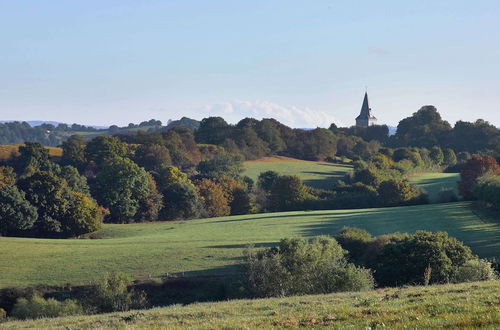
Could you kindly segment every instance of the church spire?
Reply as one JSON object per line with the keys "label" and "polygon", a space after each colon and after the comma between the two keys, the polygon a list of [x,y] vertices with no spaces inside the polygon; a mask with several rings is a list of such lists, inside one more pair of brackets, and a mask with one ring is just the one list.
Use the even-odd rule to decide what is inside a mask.
{"label": "church spire", "polygon": [[360,115],[356,118],[356,125],[358,126],[367,127],[371,125],[375,125],[377,120],[372,114],[371,111],[368,98],[367,91],[365,91],[363,102],[361,109]]}

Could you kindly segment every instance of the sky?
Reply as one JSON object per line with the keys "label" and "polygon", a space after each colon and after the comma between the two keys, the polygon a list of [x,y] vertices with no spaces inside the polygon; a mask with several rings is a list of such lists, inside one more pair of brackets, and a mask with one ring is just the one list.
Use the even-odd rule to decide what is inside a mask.
{"label": "sky", "polygon": [[343,1],[205,0],[158,1],[138,0],[11,1],[0,0],[0,120],[45,120],[92,125],[125,125],[155,118],[164,122],[186,116],[197,119],[217,115],[234,124],[244,117],[267,118],[272,117],[292,127],[327,127],[333,122],[342,126],[351,126],[359,113],[364,93],[367,88],[373,112],[381,124],[395,125],[425,105],[435,105],[444,119],[453,124],[458,120],[474,121],[480,117],[500,127],[500,0]]}

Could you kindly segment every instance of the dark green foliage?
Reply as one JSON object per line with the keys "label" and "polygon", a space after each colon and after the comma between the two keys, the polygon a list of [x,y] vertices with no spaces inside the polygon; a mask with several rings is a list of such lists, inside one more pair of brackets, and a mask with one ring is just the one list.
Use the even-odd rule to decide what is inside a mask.
{"label": "dark green foliage", "polygon": [[201,161],[197,168],[201,175],[205,177],[212,178],[216,178],[220,176],[224,175],[235,178],[239,178],[243,170],[242,160],[240,156],[236,154],[224,153],[220,153],[213,158],[209,160]]}
{"label": "dark green foliage", "polygon": [[267,192],[270,192],[275,182],[279,177],[281,175],[277,172],[273,171],[265,171],[260,174],[258,178],[258,187],[262,189]]}
{"label": "dark green foliage", "polygon": [[15,186],[7,186],[0,189],[0,235],[7,236],[13,236],[18,235],[24,231],[31,229],[38,217],[37,209],[25,199],[25,194],[17,189]]}
{"label": "dark green foliage", "polygon": [[127,153],[126,145],[117,138],[108,136],[98,136],[90,141],[86,146],[85,151],[85,156],[88,161],[91,161],[98,165],[102,165],[106,162],[111,161],[117,158],[124,157]]}
{"label": "dark green foliage", "polygon": [[55,164],[50,161],[48,150],[39,143],[26,142],[25,145],[21,145],[19,148],[20,155],[14,159],[16,173],[23,175],[30,175],[37,171],[51,171],[55,170]]}
{"label": "dark green foliage", "polygon": [[449,167],[450,166],[454,166],[457,162],[457,157],[453,149],[447,148],[443,150],[444,160],[444,164]]}
{"label": "dark green foliage", "polygon": [[411,146],[431,148],[432,146],[439,145],[441,141],[443,141],[446,135],[450,132],[451,128],[450,124],[446,121],[442,120],[440,115],[434,106],[424,106],[410,117],[404,119],[399,122],[395,136],[396,140],[403,144]]}
{"label": "dark green foliage", "polygon": [[83,136],[79,135],[73,135],[67,139],[69,140],[64,141],[61,146],[63,150],[63,154],[61,158],[61,165],[70,165],[80,169],[83,167],[87,160],[86,159],[85,150],[87,142]]}
{"label": "dark green foliage", "polygon": [[89,194],[89,188],[87,180],[84,176],[80,175],[77,169],[72,166],[69,165],[61,167],[60,177],[64,179],[72,190],[85,194]]}
{"label": "dark green foliage", "polygon": [[49,172],[37,172],[31,176],[23,179],[19,181],[19,186],[26,194],[26,198],[31,204],[37,208],[38,214],[38,218],[33,227],[31,232],[36,236],[49,237],[69,237],[76,236],[99,229],[102,213],[97,204],[87,195],[71,190],[67,185],[66,181]]}
{"label": "dark green foliage", "polygon": [[433,146],[431,149],[429,156],[434,163],[439,166],[443,164],[444,162],[444,155],[442,149],[438,146]]}
{"label": "dark green foliage", "polygon": [[387,206],[393,206],[411,202],[413,200],[419,197],[419,191],[414,187],[406,180],[391,179],[386,181],[382,182],[378,188],[377,191],[383,204]]}
{"label": "dark green foliage", "polygon": [[364,265],[364,257],[369,245],[373,242],[374,239],[370,233],[365,230],[357,228],[348,227],[344,227],[339,231],[335,237],[337,241],[345,250],[349,251],[348,256],[349,260],[353,262],[358,265]]}
{"label": "dark green foliage", "polygon": [[450,237],[444,232],[440,232],[434,233],[422,231],[418,231],[413,235],[408,235],[404,236],[400,239],[388,242],[383,249],[383,252],[378,256],[376,270],[374,274],[378,284],[384,286],[391,286],[407,284],[419,284],[423,283],[423,275],[427,266],[431,266],[431,272],[430,283],[445,283],[451,281],[461,265],[462,266],[469,260],[474,258],[470,249],[462,243],[455,239]]}
{"label": "dark green foliage", "polygon": [[194,187],[191,183],[175,182],[162,191],[164,198],[164,205],[160,212],[160,220],[190,219],[199,217],[204,213],[202,204]]}
{"label": "dark green foliage", "polygon": [[171,159],[169,150],[164,146],[156,144],[152,144],[148,145],[141,145],[136,149],[133,160],[140,166],[141,166],[150,171],[159,169],[162,166],[171,165]]}
{"label": "dark green foliage", "polygon": [[252,201],[249,194],[245,189],[237,187],[232,192],[232,200],[230,203],[231,215],[239,215],[248,214],[253,211],[253,206]]}
{"label": "dark green foliage", "polygon": [[223,143],[226,139],[230,137],[231,131],[231,127],[223,118],[219,117],[208,117],[210,118],[205,118],[201,121],[200,126],[196,132],[195,138],[198,143],[202,143],[219,145]]}
{"label": "dark green foliage", "polygon": [[93,194],[101,205],[109,209],[110,213],[107,219],[111,222],[120,223],[127,223],[139,220],[136,217],[144,201],[151,193],[151,186],[146,171],[129,159],[123,158],[116,158],[106,163],[96,177],[93,189]]}
{"label": "dark green foliage", "polygon": [[383,178],[380,175],[375,169],[370,168],[366,168],[355,172],[353,180],[355,182],[360,182],[366,185],[368,185],[374,187],[378,187],[381,182]]}
{"label": "dark green foliage", "polygon": [[276,179],[271,189],[269,197],[269,207],[274,211],[286,211],[299,210],[302,206],[301,204],[307,199],[312,197],[309,193],[308,189],[297,176],[288,176],[284,175]]}
{"label": "dark green foliage", "polygon": [[250,288],[253,294],[258,297],[266,297],[326,293],[344,291],[356,291],[367,290],[373,287],[373,281],[370,271],[365,269],[356,267],[345,260],[345,252],[334,239],[327,237],[318,237],[309,243],[305,238],[281,239],[279,246],[258,251],[250,248],[245,252],[248,278]]}

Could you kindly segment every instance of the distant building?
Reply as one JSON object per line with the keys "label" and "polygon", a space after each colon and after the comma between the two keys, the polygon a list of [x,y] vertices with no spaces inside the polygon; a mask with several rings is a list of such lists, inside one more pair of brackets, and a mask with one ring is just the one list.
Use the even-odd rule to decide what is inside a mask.
{"label": "distant building", "polygon": [[369,104],[367,92],[365,92],[364,98],[360,114],[356,119],[356,126],[365,127],[371,126],[372,125],[376,125],[377,121],[376,117],[373,116]]}

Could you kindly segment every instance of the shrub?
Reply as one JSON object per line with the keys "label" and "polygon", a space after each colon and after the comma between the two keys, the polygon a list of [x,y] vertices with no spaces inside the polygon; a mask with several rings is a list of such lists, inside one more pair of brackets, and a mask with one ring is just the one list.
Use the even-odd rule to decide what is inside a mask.
{"label": "shrub", "polygon": [[126,274],[120,273],[108,273],[91,289],[86,302],[90,309],[94,309],[100,312],[126,311],[132,308],[140,308],[145,306],[147,302],[144,292],[136,293],[133,289],[129,289],[129,285],[131,284],[131,279]]}
{"label": "shrub", "polygon": [[478,259],[474,259],[466,262],[465,264],[458,268],[458,270],[453,279],[453,282],[457,283],[464,282],[482,281],[493,280],[497,278],[497,276],[493,268],[491,263],[485,260]]}
{"label": "shrub", "polygon": [[414,199],[418,198],[420,192],[414,187],[406,180],[402,180],[392,179],[393,180],[388,180],[381,183],[377,191],[380,197],[383,204],[389,206],[401,205],[401,204],[409,202]]}
{"label": "shrub", "polygon": [[249,286],[255,296],[264,297],[312,294],[346,291],[359,291],[372,288],[374,284],[370,270],[357,267],[347,262],[344,257],[346,253],[334,239],[327,237],[317,237],[311,242],[301,238],[287,239],[282,239],[277,247],[256,251],[251,247],[245,252]]}
{"label": "shrub", "polygon": [[472,192],[475,197],[480,200],[496,207],[500,207],[500,175],[485,174],[477,179],[475,183],[472,188]]}
{"label": "shrub", "polygon": [[335,238],[343,248],[349,252],[349,256],[352,261],[359,265],[363,263],[363,258],[366,252],[367,248],[373,240],[373,238],[370,233],[365,230],[359,228],[347,227],[343,227],[337,234]]}
{"label": "shrub", "polygon": [[432,269],[430,283],[447,283],[452,279],[460,267],[464,265],[468,260],[475,259],[469,247],[465,246],[462,242],[448,236],[447,232],[440,232],[434,233],[422,231],[418,231],[413,235],[402,236],[398,239],[390,241],[383,247],[383,251],[376,257],[375,276],[378,284],[386,286],[409,284],[421,284],[423,281],[423,274],[429,265]]}
{"label": "shrub", "polygon": [[46,299],[36,295],[30,298],[19,298],[13,308],[11,315],[16,318],[23,319],[33,319],[49,317],[55,317],[79,314],[83,313],[82,307],[72,300],[67,300],[60,302],[52,298]]}
{"label": "shrub", "polygon": [[500,167],[494,158],[490,156],[485,156],[481,157],[476,155],[469,159],[465,165],[460,173],[461,179],[459,183],[459,187],[460,193],[464,198],[468,199],[472,199],[474,196],[471,190],[477,178],[489,172],[490,174],[495,175],[500,175]]}

